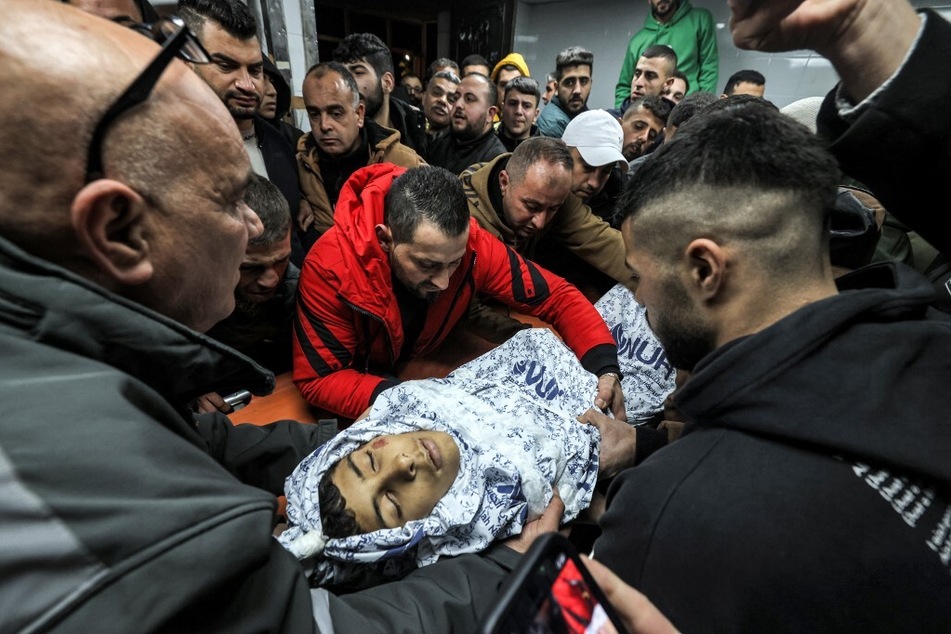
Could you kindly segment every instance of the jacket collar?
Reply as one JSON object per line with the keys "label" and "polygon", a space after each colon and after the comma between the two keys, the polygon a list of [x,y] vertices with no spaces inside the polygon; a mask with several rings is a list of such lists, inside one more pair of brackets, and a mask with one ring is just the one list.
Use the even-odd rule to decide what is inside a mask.
{"label": "jacket collar", "polygon": [[196,397],[214,390],[231,391],[246,389],[257,395],[269,394],[275,386],[273,374],[236,351],[150,309],[113,293],[52,263],[28,254],[6,240],[0,237],[0,293],[14,299],[18,307],[12,327],[34,341],[103,362],[139,379],[160,393],[173,405],[180,408]]}

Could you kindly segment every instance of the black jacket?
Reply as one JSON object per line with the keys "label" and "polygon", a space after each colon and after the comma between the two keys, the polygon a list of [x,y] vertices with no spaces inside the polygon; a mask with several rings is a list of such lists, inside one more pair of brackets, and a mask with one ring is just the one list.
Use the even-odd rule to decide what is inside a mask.
{"label": "black jacket", "polygon": [[478,163],[491,161],[502,154],[507,153],[505,147],[499,139],[494,130],[491,126],[488,131],[475,139],[464,141],[458,141],[451,133],[438,136],[432,141],[427,158],[429,164],[445,168],[456,174],[460,174],[467,168]]}
{"label": "black jacket", "polygon": [[683,631],[947,631],[951,621],[951,576],[946,554],[951,545],[948,523],[951,518],[951,430],[946,412],[951,411],[951,318],[928,307],[932,292],[926,280],[905,265],[888,263],[872,266],[840,279],[840,294],[807,306],[754,335],[725,345],[701,361],[674,401],[688,422],[680,439],[617,477],[608,494],[607,510],[600,523],[603,533],[594,546],[595,557],[643,592]]}
{"label": "black jacket", "polygon": [[427,150],[427,139],[425,131],[425,119],[422,113],[409,104],[397,98],[391,96],[389,100],[389,108],[390,120],[394,127],[400,134],[400,142],[414,150],[425,159]]}
{"label": "black jacket", "polygon": [[259,395],[273,390],[273,376],[229,348],[22,251],[0,237],[0,404],[0,467],[4,482],[2,520],[3,532],[0,631],[205,631],[228,632],[268,631],[313,632],[310,594],[299,563],[272,538],[277,500],[285,477],[316,444],[317,425],[282,423],[266,428],[231,424],[221,415],[203,417],[200,435],[185,404],[202,393],[246,388]]}
{"label": "black jacket", "polygon": [[[296,226],[296,220],[300,204],[300,189],[296,158],[296,148],[292,146],[281,132],[260,116],[254,116],[254,128],[258,145],[262,153],[269,180],[279,189],[288,203],[292,226]],[[300,267],[306,254],[297,231],[292,231],[292,251],[291,260],[296,266]]]}

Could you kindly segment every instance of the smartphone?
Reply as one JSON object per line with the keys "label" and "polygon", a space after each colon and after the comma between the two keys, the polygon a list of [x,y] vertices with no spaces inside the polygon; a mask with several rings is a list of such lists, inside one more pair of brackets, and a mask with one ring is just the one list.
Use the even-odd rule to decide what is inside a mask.
{"label": "smartphone", "polygon": [[596,633],[609,621],[619,634],[626,634],[626,629],[583,563],[572,543],[560,533],[551,533],[538,537],[501,588],[499,600],[481,622],[479,631],[483,634],[548,633],[568,634]]}

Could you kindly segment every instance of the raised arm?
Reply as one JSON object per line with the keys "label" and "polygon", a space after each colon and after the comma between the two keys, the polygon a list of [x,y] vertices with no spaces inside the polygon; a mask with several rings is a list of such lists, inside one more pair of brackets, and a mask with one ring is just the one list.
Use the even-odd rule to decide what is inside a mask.
{"label": "raised arm", "polygon": [[913,43],[920,26],[920,18],[907,0],[731,0],[729,4],[732,12],[731,25],[734,42],[738,48],[772,52],[805,49],[814,50],[830,60],[841,78],[843,86],[854,101],[861,101],[869,95],[896,71]]}

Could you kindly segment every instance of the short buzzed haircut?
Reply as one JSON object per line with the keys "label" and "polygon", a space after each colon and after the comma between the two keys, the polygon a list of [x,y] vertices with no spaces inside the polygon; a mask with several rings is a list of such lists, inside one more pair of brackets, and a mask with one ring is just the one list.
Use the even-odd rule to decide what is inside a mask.
{"label": "short buzzed haircut", "polygon": [[582,47],[578,46],[572,46],[561,51],[556,57],[556,68],[554,74],[556,81],[560,81],[565,68],[580,65],[587,65],[593,73],[593,62],[594,58],[593,53]]}
{"label": "short buzzed haircut", "polygon": [[515,91],[522,94],[531,96],[535,98],[536,108],[540,102],[541,92],[538,84],[533,78],[522,76],[518,76],[508,82],[504,90],[503,100],[507,98],[510,91]]}
{"label": "short buzzed haircut", "polygon": [[390,228],[395,243],[407,243],[412,241],[419,225],[425,220],[431,222],[446,236],[456,237],[462,234],[469,225],[470,214],[461,181],[457,175],[444,168],[430,165],[425,165],[410,169],[395,179],[385,197],[384,206],[384,223]]}
{"label": "short buzzed haircut", "polygon": [[333,51],[333,60],[345,64],[364,61],[372,67],[379,78],[386,72],[393,74],[394,69],[391,51],[379,37],[371,33],[356,33],[346,36]]}
{"label": "short buzzed haircut", "polygon": [[314,65],[308,70],[305,76],[305,82],[308,77],[322,78],[331,72],[337,73],[342,79],[351,92],[352,100],[352,107],[355,109],[358,105],[361,97],[359,91],[359,87],[354,77],[347,67],[339,62],[333,61],[329,62],[321,62]]}
{"label": "short buzzed haircut", "polygon": [[245,194],[244,201],[257,215],[260,219],[264,229],[261,235],[249,240],[248,246],[268,246],[286,238],[290,229],[291,216],[288,203],[279,189],[269,180],[252,172]]}
{"label": "short buzzed haircut", "polygon": [[[683,125],[671,141],[662,145],[631,177],[617,206],[620,219],[636,218],[638,235],[647,250],[669,262],[676,258],[688,236],[715,226],[717,233],[745,243],[759,254],[760,264],[776,274],[788,274],[790,268],[809,263],[809,258],[799,257],[808,250],[817,253],[828,244],[829,217],[836,200],[841,175],[836,160],[808,128],[781,114],[763,99],[752,99],[730,104],[720,99]],[[746,204],[719,206],[700,203],[684,209],[683,200],[670,204],[677,192],[687,192],[698,200],[720,190],[732,190],[743,196]]]}
{"label": "short buzzed haircut", "polygon": [[721,100],[717,96],[710,92],[704,91],[699,91],[685,96],[681,102],[672,109],[668,118],[668,125],[678,127],[694,116],[706,107]]}
{"label": "short buzzed haircut", "polygon": [[549,137],[539,136],[527,139],[518,145],[508,160],[505,169],[512,183],[517,184],[523,179],[530,166],[539,162],[565,168],[570,174],[574,164],[569,148],[563,140]]}
{"label": "short buzzed haircut", "polygon": [[731,97],[739,84],[744,83],[749,83],[758,86],[765,86],[766,80],[765,76],[757,70],[746,69],[735,72],[728,80],[722,93]]}
{"label": "short buzzed haircut", "polygon": [[649,59],[661,58],[667,60],[669,63],[672,71],[676,69],[679,62],[677,54],[672,47],[662,44],[657,44],[646,47],[640,56]]}
{"label": "short buzzed haircut", "polygon": [[238,40],[245,41],[257,36],[257,27],[255,19],[247,5],[240,0],[179,0],[176,9],[176,13],[199,39],[203,38],[203,29],[206,22],[212,22],[218,25],[227,33]]}

